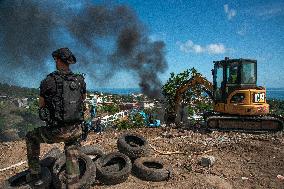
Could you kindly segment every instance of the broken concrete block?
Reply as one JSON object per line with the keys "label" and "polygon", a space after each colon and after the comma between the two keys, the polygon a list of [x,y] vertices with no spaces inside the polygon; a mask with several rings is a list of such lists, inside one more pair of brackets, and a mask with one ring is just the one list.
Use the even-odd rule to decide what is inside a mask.
{"label": "broken concrete block", "polygon": [[204,156],[201,158],[201,162],[200,162],[202,166],[206,167],[210,167],[214,165],[212,164],[214,164],[216,160],[214,156]]}
{"label": "broken concrete block", "polygon": [[284,176],[280,175],[277,175],[277,178],[282,181],[284,181]]}

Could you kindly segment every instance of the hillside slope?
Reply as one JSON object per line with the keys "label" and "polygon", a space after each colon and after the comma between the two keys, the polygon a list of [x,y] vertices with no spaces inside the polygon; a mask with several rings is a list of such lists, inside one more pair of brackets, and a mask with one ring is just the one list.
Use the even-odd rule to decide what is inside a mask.
{"label": "hillside slope", "polygon": [[[284,175],[284,138],[283,133],[267,134],[248,134],[232,132],[223,133],[223,132],[202,133],[185,130],[167,129],[163,128],[155,129],[144,128],[140,129],[131,130],[131,132],[139,133],[147,138],[155,150],[152,149],[151,156],[162,158],[168,163],[172,165],[174,172],[173,176],[169,181],[159,182],[150,182],[142,181],[131,175],[127,181],[118,185],[112,186],[94,185],[93,188],[127,188],[129,189],[136,188],[225,188],[283,188],[284,181],[277,179],[277,175]],[[0,169],[4,168],[16,163],[26,160],[26,149],[24,140],[16,142],[0,143]],[[89,135],[88,140],[83,144],[98,144],[104,147],[107,152],[117,151],[116,140],[123,131],[109,131],[101,134],[93,134]],[[199,165],[199,160],[203,154],[216,156],[216,163],[210,168],[204,168]],[[0,182],[8,178],[17,172],[24,170],[26,167],[26,163],[15,168],[0,172]],[[56,146],[63,148],[63,144],[52,144],[54,145],[43,144],[41,154],[47,152],[51,147]],[[161,155],[161,151],[177,152],[175,151],[184,152],[181,154]]]}

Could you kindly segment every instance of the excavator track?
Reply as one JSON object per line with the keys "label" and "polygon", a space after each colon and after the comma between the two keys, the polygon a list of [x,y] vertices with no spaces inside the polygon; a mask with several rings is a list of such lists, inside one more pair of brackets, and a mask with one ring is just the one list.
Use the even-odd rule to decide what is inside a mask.
{"label": "excavator track", "polygon": [[207,124],[206,124],[208,129],[214,130],[235,131],[261,132],[275,132],[282,131],[283,129],[284,121],[283,117],[275,115],[271,115],[271,114],[263,116],[248,116],[230,115],[215,113],[215,112],[210,115],[207,114],[205,119]]}

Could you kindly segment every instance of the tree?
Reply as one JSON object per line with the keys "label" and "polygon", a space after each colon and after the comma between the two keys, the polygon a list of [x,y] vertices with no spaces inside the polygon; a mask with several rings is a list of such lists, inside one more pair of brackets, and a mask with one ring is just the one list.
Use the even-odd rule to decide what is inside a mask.
{"label": "tree", "polygon": [[[166,104],[167,104],[166,109],[166,120],[169,122],[175,122],[176,114],[175,106],[176,102],[176,93],[179,88],[183,86],[191,79],[195,76],[197,75],[201,75],[195,68],[191,68],[184,71],[178,74],[171,73],[171,76],[162,88],[162,92],[165,98]],[[183,106],[189,105],[193,107],[193,112],[198,112],[196,106],[197,108],[196,104],[199,104],[205,101],[203,93],[204,92],[203,87],[201,84],[196,84],[190,88],[182,94],[182,102]],[[197,106],[200,107],[202,106]]]}
{"label": "tree", "polygon": [[119,106],[116,104],[104,104],[106,105],[99,106],[97,112],[99,114],[105,113],[114,114],[120,111]]}

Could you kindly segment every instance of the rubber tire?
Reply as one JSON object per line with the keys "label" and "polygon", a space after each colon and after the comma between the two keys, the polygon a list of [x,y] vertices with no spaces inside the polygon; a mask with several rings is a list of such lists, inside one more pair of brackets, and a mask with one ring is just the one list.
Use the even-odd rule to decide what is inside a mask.
{"label": "rubber tire", "polygon": [[167,180],[171,177],[172,173],[172,169],[170,166],[166,166],[162,160],[160,159],[155,158],[151,157],[142,157],[137,159],[136,159],[133,165],[132,173],[138,178],[139,178],[146,181],[155,181],[155,182]]}
{"label": "rubber tire", "polygon": [[[96,171],[95,166],[91,158],[86,155],[87,154],[79,153],[78,157],[79,161],[79,165],[81,164],[85,170],[85,172],[80,174],[80,178],[77,186],[81,189],[88,189],[95,180],[96,175]],[[65,174],[65,170],[63,172],[62,169],[66,169],[65,168],[66,158],[64,153],[63,155],[58,158],[54,164],[53,168],[52,177],[52,183],[54,188],[57,189],[66,189],[66,183],[59,178],[59,174]],[[83,165],[80,163],[84,163]]]}
{"label": "rubber tire", "polygon": [[45,154],[40,162],[40,163],[42,167],[46,167],[50,169],[51,170],[56,160],[63,154],[59,148],[55,147],[51,149]]}
{"label": "rubber tire", "polygon": [[127,180],[131,172],[132,167],[131,160],[126,155],[119,152],[115,152],[106,155],[98,159],[95,164],[96,164],[97,174],[97,179],[102,183],[106,185],[113,185],[121,183]]}
{"label": "rubber tire", "polygon": [[29,172],[28,170],[21,172],[12,177],[5,181],[4,182],[0,187],[0,188],[7,189],[35,189],[33,188],[40,189],[48,189],[50,188],[51,180],[51,174],[49,170],[45,167],[42,167],[41,172],[41,173],[43,184],[41,187],[34,187],[33,184],[35,182],[32,182],[28,184],[17,186],[14,185],[14,183],[18,181],[22,182],[20,183],[25,182],[25,178],[26,176]]}
{"label": "rubber tire", "polygon": [[[143,136],[137,134],[127,133],[125,134],[123,134],[118,138],[117,143],[118,151],[126,155],[131,159],[134,160],[141,157],[148,156],[150,152],[150,150],[148,142]],[[134,143],[136,145],[134,145],[130,143]]]}
{"label": "rubber tire", "polygon": [[82,152],[80,153],[83,153],[89,156],[92,160],[94,162],[101,157],[105,155],[104,150],[98,145],[86,145],[88,146],[83,146],[78,149]]}

